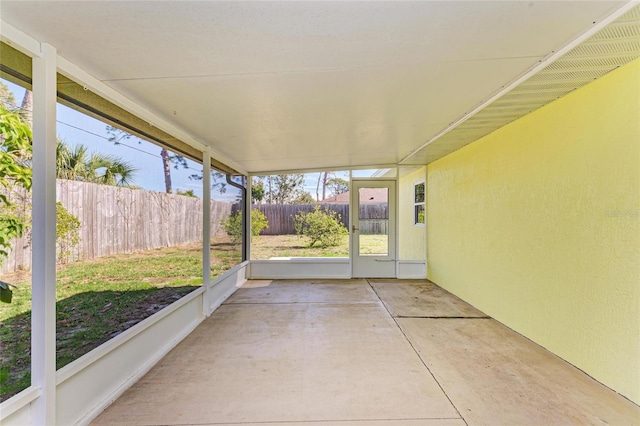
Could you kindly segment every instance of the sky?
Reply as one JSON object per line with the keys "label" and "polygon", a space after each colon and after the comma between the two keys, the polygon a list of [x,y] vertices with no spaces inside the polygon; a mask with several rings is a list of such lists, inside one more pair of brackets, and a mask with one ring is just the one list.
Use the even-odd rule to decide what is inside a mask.
{"label": "sky", "polygon": [[[57,110],[57,137],[71,147],[81,143],[89,148],[89,152],[97,152],[116,156],[130,163],[137,169],[134,179],[133,184],[144,189],[161,192],[165,191],[163,167],[159,146],[133,136],[117,145],[108,140],[107,125],[96,119],[58,103]],[[194,174],[202,174],[202,165],[187,159],[188,166],[187,170],[181,166],[171,168],[172,187],[174,192],[181,191],[193,190],[196,196],[202,197],[202,181],[189,178]],[[318,173],[306,173],[305,178],[305,189],[315,200]],[[14,95],[16,104],[20,104],[25,93],[25,89],[4,79],[0,79]],[[212,190],[212,198],[227,201],[235,201],[238,195],[235,189],[231,188],[223,195],[216,190]],[[349,171],[334,172],[336,176],[349,181]],[[371,176],[371,171],[354,171],[353,176]]]}

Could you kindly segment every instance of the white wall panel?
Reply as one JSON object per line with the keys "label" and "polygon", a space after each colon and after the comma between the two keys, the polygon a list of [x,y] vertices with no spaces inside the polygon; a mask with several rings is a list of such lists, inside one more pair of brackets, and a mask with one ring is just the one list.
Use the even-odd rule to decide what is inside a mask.
{"label": "white wall panel", "polygon": [[423,260],[405,260],[403,261],[399,261],[397,267],[397,278],[402,279],[426,279],[426,262]]}
{"label": "white wall panel", "polygon": [[256,261],[258,260],[251,261],[249,278],[254,279],[312,279],[316,278],[339,279],[351,278],[351,266],[348,258],[303,258],[297,259],[291,258],[291,259]]}

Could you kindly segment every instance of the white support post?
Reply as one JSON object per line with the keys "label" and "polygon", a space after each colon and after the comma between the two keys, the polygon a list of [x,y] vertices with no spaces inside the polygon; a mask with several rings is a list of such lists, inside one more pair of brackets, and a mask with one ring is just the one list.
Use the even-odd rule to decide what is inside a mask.
{"label": "white support post", "polygon": [[210,266],[211,262],[210,254],[211,236],[211,175],[211,157],[209,148],[205,148],[203,155],[203,217],[203,269],[203,284],[205,287],[205,291],[203,295],[203,312],[205,316],[210,316],[210,306],[208,298],[209,291],[208,290],[211,278],[211,270]]}
{"label": "white support post", "polygon": [[243,230],[243,244],[246,244],[246,248],[245,250],[246,256],[245,260],[249,261],[251,258],[251,248],[252,236],[251,232],[252,194],[251,188],[253,187],[253,175],[247,175],[247,185],[245,195],[243,210],[243,215],[246,216],[245,227]]}
{"label": "white support post", "polygon": [[31,356],[32,384],[41,388],[41,395],[34,403],[33,424],[42,425],[55,424],[56,418],[56,244],[56,81],[56,61],[57,53],[55,47],[42,43],[42,57],[33,57],[33,175],[32,198],[32,316]]}
{"label": "white support post", "polygon": [[424,197],[425,201],[424,218],[425,221],[424,226],[424,254],[425,270],[425,274],[424,278],[427,278],[428,274],[428,223],[429,225],[428,218],[428,211],[427,209],[431,207],[428,203],[428,180],[427,182],[428,174],[428,169],[426,165],[424,169],[424,174],[423,176],[425,184],[425,192]]}

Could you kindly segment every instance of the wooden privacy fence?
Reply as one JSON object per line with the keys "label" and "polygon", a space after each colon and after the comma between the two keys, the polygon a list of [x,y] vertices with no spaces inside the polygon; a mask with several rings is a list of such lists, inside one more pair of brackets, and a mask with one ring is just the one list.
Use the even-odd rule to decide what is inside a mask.
{"label": "wooden privacy fence", "polygon": [[[300,212],[312,212],[316,205],[289,205],[267,204],[252,205],[252,207],[261,211],[267,218],[269,227],[261,232],[261,235],[283,235],[296,233],[293,223],[293,217]],[[360,234],[386,234],[388,225],[388,208],[386,204],[368,204],[360,206]],[[340,221],[346,229],[348,228],[349,220],[349,204],[324,204],[319,207],[324,210],[329,210],[334,211],[340,215]]]}
{"label": "wooden privacy fence", "polygon": [[[68,257],[69,261],[81,259],[92,259],[103,256],[147,250],[200,241],[202,240],[202,225],[203,203],[199,198],[149,191],[58,179],[56,183],[56,199],[72,214],[80,220],[80,243],[73,249]],[[31,269],[31,247],[28,237],[16,240],[9,258],[2,260],[0,274],[22,269]],[[219,223],[231,213],[232,202],[211,201],[211,230],[212,236],[223,232]]]}

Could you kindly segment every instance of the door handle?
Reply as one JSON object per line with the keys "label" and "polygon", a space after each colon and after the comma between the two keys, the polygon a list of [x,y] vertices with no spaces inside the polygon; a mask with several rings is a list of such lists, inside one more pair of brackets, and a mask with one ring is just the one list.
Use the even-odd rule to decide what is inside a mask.
{"label": "door handle", "polygon": [[359,228],[356,228],[355,225],[352,225],[352,233],[356,233],[354,232],[359,230]]}

